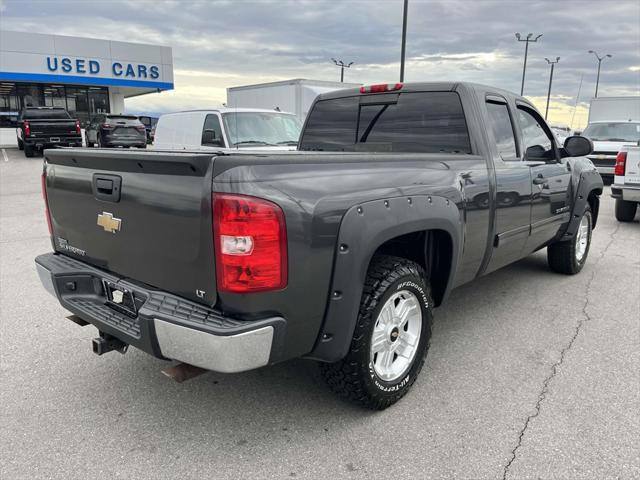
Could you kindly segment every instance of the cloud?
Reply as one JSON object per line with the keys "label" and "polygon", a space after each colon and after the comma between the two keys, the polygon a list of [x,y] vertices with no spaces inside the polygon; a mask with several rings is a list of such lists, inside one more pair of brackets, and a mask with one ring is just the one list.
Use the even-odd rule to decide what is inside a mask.
{"label": "cloud", "polygon": [[[80,9],[76,0],[49,2],[23,0],[0,0],[5,7],[2,18],[2,28],[124,40],[136,42],[169,45],[173,47],[176,90],[127,100],[127,108],[167,111],[225,102],[226,87],[292,78],[338,80],[340,71],[330,61],[331,57],[356,62],[345,73],[345,81],[364,83],[393,81],[398,78],[402,11],[402,0],[364,1],[350,0],[192,1],[188,2],[147,0],[92,2],[90,10]],[[603,62],[599,91],[601,95],[640,95],[640,3],[630,0],[603,3],[593,0],[537,1],[503,0],[411,0],[409,4],[406,81],[463,80],[485,83],[519,93],[525,44],[516,41],[514,32],[544,34],[540,41],[530,45],[526,76],[525,95],[545,100],[550,70],[543,57],[562,57],[555,69],[550,116],[569,124],[579,87],[580,95],[574,121],[583,121],[581,113],[595,89],[596,58],[586,52],[591,49],[614,55]]]}

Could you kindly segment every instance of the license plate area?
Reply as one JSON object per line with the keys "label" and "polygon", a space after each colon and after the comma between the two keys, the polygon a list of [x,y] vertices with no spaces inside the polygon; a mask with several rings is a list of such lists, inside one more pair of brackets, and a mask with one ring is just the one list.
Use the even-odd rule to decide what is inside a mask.
{"label": "license plate area", "polygon": [[117,284],[105,280],[104,283],[105,294],[107,299],[105,304],[119,312],[135,318],[137,315],[137,311],[133,292]]}
{"label": "license plate area", "polygon": [[60,141],[60,137],[50,137],[50,139],[49,139],[51,143],[59,143]]}

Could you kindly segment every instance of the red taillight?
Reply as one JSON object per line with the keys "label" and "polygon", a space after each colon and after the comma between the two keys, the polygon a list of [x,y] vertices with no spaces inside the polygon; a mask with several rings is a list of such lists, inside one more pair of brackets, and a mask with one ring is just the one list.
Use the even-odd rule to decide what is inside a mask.
{"label": "red taillight", "polygon": [[48,200],[46,188],[46,171],[43,171],[41,178],[41,184],[42,194],[44,202],[45,208],[45,212],[49,233],[51,237],[53,235],[51,218],[49,209],[48,204]]}
{"label": "red taillight", "polygon": [[76,133],[79,135],[81,134],[81,127],[80,122],[81,121],[77,120],[75,122]]}
{"label": "red taillight", "polygon": [[27,137],[31,135],[31,131],[30,124],[28,121],[24,121],[23,125],[24,129],[24,133],[25,137]]}
{"label": "red taillight", "polygon": [[622,151],[617,154],[615,167],[614,170],[614,175],[617,176],[624,176],[625,174],[626,160],[627,156],[627,152],[623,151]]}
{"label": "red taillight", "polygon": [[219,291],[238,293],[246,293],[286,288],[288,268],[286,228],[284,214],[279,206],[266,200],[248,196],[227,194],[213,194],[212,200],[213,208],[213,227],[216,264],[217,287]]}
{"label": "red taillight", "polygon": [[360,87],[360,93],[364,94],[367,93],[379,93],[392,91],[396,91],[401,89],[403,85],[402,83],[397,83],[393,84],[377,84],[368,86],[364,86]]}

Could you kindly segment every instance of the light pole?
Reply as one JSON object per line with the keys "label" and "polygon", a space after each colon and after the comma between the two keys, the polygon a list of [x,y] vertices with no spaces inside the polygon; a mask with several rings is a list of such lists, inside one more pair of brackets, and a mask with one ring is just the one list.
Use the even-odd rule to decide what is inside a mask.
{"label": "light pole", "polygon": [[527,60],[528,50],[529,43],[533,42],[533,43],[537,42],[540,37],[543,35],[541,34],[534,38],[536,39],[532,39],[533,35],[534,34],[530,33],[523,39],[519,33],[515,33],[515,36],[518,42],[525,42],[525,52],[523,69],[522,78],[521,90],[520,95],[523,96],[525,77]]}
{"label": "light pole", "polygon": [[547,101],[545,113],[545,120],[547,119],[549,107],[551,90],[553,77],[554,67],[559,61],[561,57],[556,57],[556,61],[552,61],[545,57],[546,62],[551,66],[550,76],[549,83]]}
{"label": "light pole", "polygon": [[355,62],[351,62],[347,64],[346,64],[341,60],[337,60],[333,58],[331,59],[337,66],[341,67],[341,77],[340,82],[343,83],[344,81],[344,69],[346,68],[350,68],[350,66]]}
{"label": "light pole", "polygon": [[607,54],[603,56],[602,57],[598,55],[598,53],[592,50],[589,50],[588,53],[591,53],[595,55],[598,61],[597,78],[596,82],[595,97],[593,98],[597,98],[598,92],[599,80],[601,67],[601,63],[604,58],[612,58],[612,54]]}
{"label": "light pole", "polygon": [[406,44],[407,22],[408,0],[404,0],[403,15],[402,39],[401,42],[401,52],[400,75],[400,82],[404,82],[405,57],[406,49]]}

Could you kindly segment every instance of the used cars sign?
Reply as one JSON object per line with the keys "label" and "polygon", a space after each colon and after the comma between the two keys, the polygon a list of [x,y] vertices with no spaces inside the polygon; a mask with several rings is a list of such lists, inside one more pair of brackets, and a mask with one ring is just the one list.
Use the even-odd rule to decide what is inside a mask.
{"label": "used cars sign", "polygon": [[[48,70],[52,72],[59,72],[75,74],[86,74],[95,75],[100,73],[102,66],[100,61],[95,59],[71,58],[67,57],[47,56],[46,61]],[[112,61],[110,67],[111,73],[116,77],[126,77],[140,79],[159,79],[159,67],[155,65],[132,63],[123,63],[116,61]]]}

